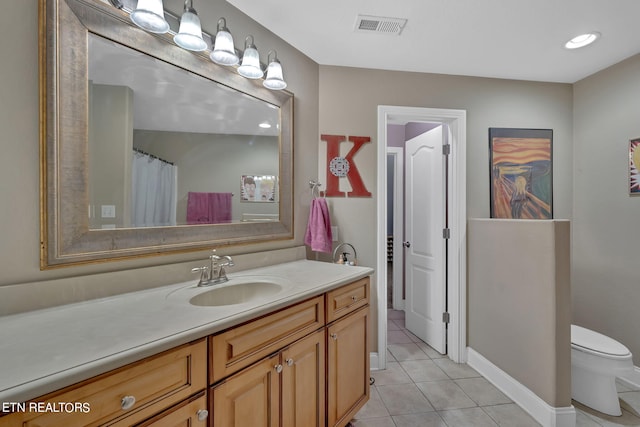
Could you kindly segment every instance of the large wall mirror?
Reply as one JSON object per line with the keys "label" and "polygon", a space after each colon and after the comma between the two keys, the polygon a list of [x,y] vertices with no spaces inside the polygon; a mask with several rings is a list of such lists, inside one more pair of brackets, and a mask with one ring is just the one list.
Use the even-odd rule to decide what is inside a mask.
{"label": "large wall mirror", "polygon": [[285,91],[271,91],[254,81],[238,76],[234,69],[213,64],[206,53],[192,53],[175,46],[168,35],[151,35],[131,24],[127,13],[99,0],[41,0],[42,191],[41,215],[42,233],[41,268],[46,268],[92,262],[289,238],[293,238],[292,189],[292,120],[293,94]]}

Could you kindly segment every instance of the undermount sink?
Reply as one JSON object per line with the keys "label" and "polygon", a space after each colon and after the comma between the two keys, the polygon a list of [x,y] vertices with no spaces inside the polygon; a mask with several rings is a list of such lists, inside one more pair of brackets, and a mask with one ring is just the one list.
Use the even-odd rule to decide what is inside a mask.
{"label": "undermount sink", "polygon": [[230,283],[220,287],[216,287],[210,290],[201,293],[191,298],[189,301],[192,305],[201,306],[222,306],[245,303],[265,298],[275,294],[282,290],[282,286],[276,283],[259,281],[260,282],[249,282],[234,284]]}

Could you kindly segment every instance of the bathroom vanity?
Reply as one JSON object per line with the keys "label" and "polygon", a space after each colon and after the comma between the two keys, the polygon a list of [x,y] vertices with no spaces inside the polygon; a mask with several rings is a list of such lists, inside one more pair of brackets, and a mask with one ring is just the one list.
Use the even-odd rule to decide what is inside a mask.
{"label": "bathroom vanity", "polygon": [[[302,260],[231,274],[228,283],[208,288],[198,287],[192,282],[57,308],[6,317],[0,332],[3,365],[0,369],[0,401],[13,404],[14,412],[0,417],[0,426],[176,425],[211,426],[345,426],[369,398],[369,367],[368,330],[371,269]],[[24,334],[11,346],[5,341],[17,324],[23,324]],[[29,330],[31,324],[41,324],[40,330]],[[47,337],[53,330],[59,331],[56,335]]]}

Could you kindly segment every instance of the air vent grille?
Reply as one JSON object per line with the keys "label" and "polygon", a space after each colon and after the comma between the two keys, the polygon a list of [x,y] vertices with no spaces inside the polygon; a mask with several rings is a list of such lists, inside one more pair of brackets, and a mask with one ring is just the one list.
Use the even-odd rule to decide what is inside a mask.
{"label": "air vent grille", "polygon": [[400,35],[408,19],[400,18],[378,17],[374,16],[358,15],[355,26],[355,32],[380,33],[385,34]]}

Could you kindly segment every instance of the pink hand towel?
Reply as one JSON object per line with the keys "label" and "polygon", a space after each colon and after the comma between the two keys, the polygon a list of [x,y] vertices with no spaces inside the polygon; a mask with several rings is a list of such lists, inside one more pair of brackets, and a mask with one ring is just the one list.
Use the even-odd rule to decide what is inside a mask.
{"label": "pink hand towel", "polygon": [[314,198],[311,205],[308,225],[304,240],[305,244],[309,245],[313,251],[316,251],[330,253],[332,249],[332,236],[331,225],[328,207],[325,198]]}
{"label": "pink hand towel", "polygon": [[187,224],[194,224],[209,223],[210,220],[209,215],[209,202],[208,193],[196,192],[189,192],[187,202]]}
{"label": "pink hand towel", "polygon": [[210,193],[209,198],[210,206],[210,210],[209,210],[212,222],[213,223],[226,223],[231,222],[232,193]]}
{"label": "pink hand towel", "polygon": [[187,203],[187,224],[210,224],[231,222],[231,203],[232,193],[217,193],[195,192],[189,192]]}

